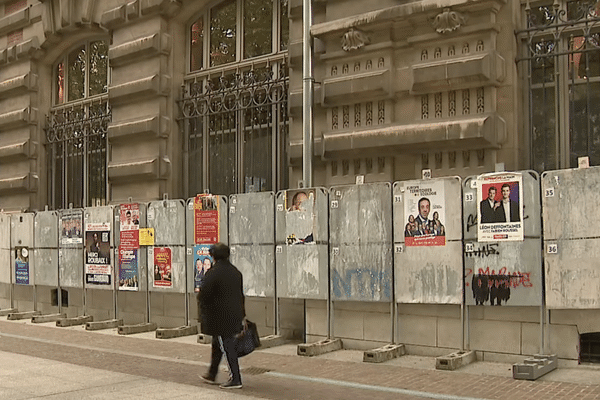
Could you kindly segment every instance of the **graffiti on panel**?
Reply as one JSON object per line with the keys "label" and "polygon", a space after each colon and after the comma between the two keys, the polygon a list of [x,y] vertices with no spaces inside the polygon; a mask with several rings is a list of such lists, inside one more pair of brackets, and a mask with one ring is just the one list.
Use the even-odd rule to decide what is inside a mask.
{"label": "graffiti on panel", "polygon": [[493,243],[477,246],[472,243],[465,243],[465,251],[464,253],[467,258],[471,257],[484,258],[486,257],[500,255],[498,248],[498,243]]}
{"label": "graffiti on panel", "polygon": [[[469,269],[466,270],[466,286],[471,286],[472,295],[476,305],[486,305],[489,301],[489,305],[499,306],[508,302],[511,295],[511,289],[524,288],[530,288],[534,286],[531,280],[531,273],[519,271],[509,272],[506,266],[496,271],[488,267],[484,269],[480,268],[476,271]],[[469,276],[472,276],[469,283]]]}
{"label": "graffiti on panel", "polygon": [[378,300],[382,298],[389,298],[391,295],[391,284],[392,280],[388,273],[383,271],[364,269],[347,269],[340,273],[337,269],[332,269],[332,287],[333,293],[336,298],[358,298]]}

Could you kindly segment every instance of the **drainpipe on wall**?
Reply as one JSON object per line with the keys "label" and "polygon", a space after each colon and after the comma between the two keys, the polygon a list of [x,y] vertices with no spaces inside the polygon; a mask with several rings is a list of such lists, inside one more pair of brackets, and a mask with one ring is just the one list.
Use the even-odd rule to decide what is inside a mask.
{"label": "drainpipe on wall", "polygon": [[312,63],[312,40],[310,30],[312,23],[312,0],[303,0],[303,98],[303,187],[313,187],[313,153],[314,139],[313,132],[314,128],[313,117],[314,83]]}

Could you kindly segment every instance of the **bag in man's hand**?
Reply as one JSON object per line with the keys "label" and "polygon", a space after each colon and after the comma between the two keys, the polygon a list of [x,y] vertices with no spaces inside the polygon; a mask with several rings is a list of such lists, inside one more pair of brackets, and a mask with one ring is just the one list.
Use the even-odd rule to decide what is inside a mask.
{"label": "bag in man's hand", "polygon": [[238,357],[242,357],[254,351],[254,349],[260,346],[260,340],[256,324],[248,320],[246,320],[244,324],[243,329],[240,333],[236,335],[235,340],[235,347]]}

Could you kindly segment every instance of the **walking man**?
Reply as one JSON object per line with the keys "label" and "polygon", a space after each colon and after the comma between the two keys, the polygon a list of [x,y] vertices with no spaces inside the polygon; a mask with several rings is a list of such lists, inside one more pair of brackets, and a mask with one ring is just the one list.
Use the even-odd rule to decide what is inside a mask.
{"label": "walking man", "polygon": [[239,270],[229,262],[230,248],[221,242],[210,247],[209,252],[214,261],[213,265],[205,274],[203,283],[200,290],[199,296],[201,308],[201,327],[202,333],[212,336],[212,345],[211,362],[208,372],[200,377],[209,384],[216,384],[216,378],[220,361],[224,352],[228,363],[230,372],[230,380],[219,386],[224,389],[233,389],[242,388],[242,383],[237,354],[235,348],[235,335],[241,332],[243,320],[245,316],[245,300],[243,292],[243,277]]}

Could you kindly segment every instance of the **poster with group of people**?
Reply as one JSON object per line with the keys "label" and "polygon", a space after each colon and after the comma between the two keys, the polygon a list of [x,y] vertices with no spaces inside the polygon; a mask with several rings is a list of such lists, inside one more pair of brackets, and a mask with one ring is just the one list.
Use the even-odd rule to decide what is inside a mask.
{"label": "poster with group of people", "polygon": [[220,225],[219,216],[220,212],[219,199],[218,195],[206,194],[198,194],[194,199],[194,245],[193,252],[194,274],[194,291],[199,293],[206,272],[210,269],[213,260],[208,251],[211,245],[220,242]]}
{"label": "poster with group of people", "polygon": [[60,222],[61,224],[61,237],[60,241],[62,245],[80,244],[83,243],[82,224],[82,215],[80,212],[79,214],[63,215]]}
{"label": "poster with group of people", "polygon": [[444,181],[423,181],[405,186],[404,197],[404,214],[406,217],[405,233],[405,246],[443,246],[447,243],[445,239],[446,233],[444,223],[446,218],[446,214],[444,192]]}
{"label": "poster with group of people", "polygon": [[121,204],[119,211],[119,225],[120,243],[118,251],[119,275],[119,290],[131,291],[135,291],[139,290],[139,249],[140,245],[139,236],[140,215],[139,204]]}

